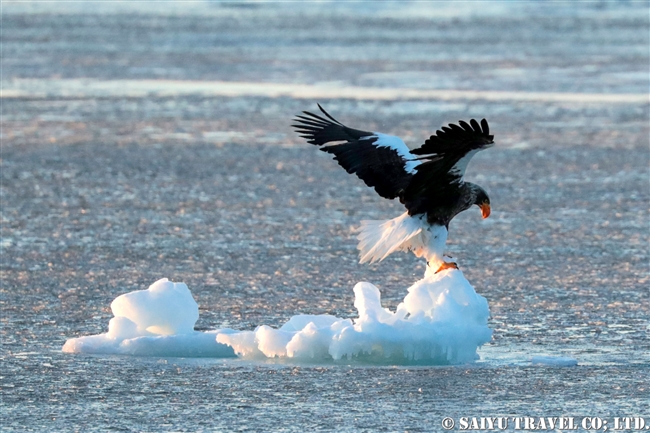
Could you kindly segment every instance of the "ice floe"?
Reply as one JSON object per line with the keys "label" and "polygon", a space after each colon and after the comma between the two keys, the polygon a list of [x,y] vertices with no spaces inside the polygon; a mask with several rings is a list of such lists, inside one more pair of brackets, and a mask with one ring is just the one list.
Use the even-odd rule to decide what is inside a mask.
{"label": "ice floe", "polygon": [[579,362],[575,359],[570,357],[556,356],[535,356],[531,358],[531,363],[534,365],[545,365],[552,366],[565,367],[576,366]]}
{"label": "ice floe", "polygon": [[199,332],[194,330],[194,326],[199,317],[198,306],[185,283],[174,283],[164,278],[157,281],[146,290],[135,291],[118,296],[110,305],[114,316],[110,321],[107,333],[67,340],[63,348],[64,352],[75,353],[116,354],[146,356],[213,357],[222,357],[235,356],[232,348],[216,342],[216,333],[227,333],[231,330],[219,330],[208,332]]}
{"label": "ice floe", "polygon": [[492,331],[487,326],[489,311],[487,301],[475,291],[459,270],[449,269],[436,274],[429,271],[424,278],[410,287],[407,295],[394,312],[382,307],[379,289],[370,283],[362,282],[354,286],[355,300],[354,305],[358,312],[358,319],[344,319],[329,315],[296,315],[278,329],[263,325],[252,331],[238,331],[227,329],[204,332],[194,331],[193,327],[198,317],[198,307],[186,285],[162,279],[156,282],[147,290],[128,293],[115,299],[110,306],[115,317],[109,322],[109,333],[67,340],[63,348],[64,352],[85,353],[110,353],[146,356],[204,356],[221,357],[237,355],[242,358],[299,362],[349,362],[403,364],[435,364],[442,365],[467,363],[478,359],[477,348],[491,340]]}

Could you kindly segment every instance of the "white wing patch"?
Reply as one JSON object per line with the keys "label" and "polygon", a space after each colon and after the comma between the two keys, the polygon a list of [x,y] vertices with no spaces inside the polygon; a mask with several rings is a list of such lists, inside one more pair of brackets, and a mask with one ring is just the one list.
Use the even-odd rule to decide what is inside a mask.
{"label": "white wing patch", "polygon": [[476,149],[469,152],[458,161],[450,170],[450,172],[454,172],[460,175],[461,179],[464,175],[468,164],[471,159],[480,149]]}
{"label": "white wing patch", "polygon": [[412,154],[411,154],[409,149],[400,137],[394,136],[376,132],[374,132],[374,136],[378,137],[374,144],[376,147],[387,147],[396,151],[405,161],[405,170],[410,174],[415,174],[415,167],[421,164],[421,161],[415,161],[416,157]]}

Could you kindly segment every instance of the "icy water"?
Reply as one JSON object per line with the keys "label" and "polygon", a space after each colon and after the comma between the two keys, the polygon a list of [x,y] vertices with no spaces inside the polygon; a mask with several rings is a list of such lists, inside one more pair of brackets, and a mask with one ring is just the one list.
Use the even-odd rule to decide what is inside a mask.
{"label": "icy water", "polygon": [[[615,417],[644,416],[650,425],[650,289],[650,161],[648,89],[649,14],[647,2],[593,3],[546,2],[357,4],[239,3],[2,3],[2,363],[0,424],[3,431],[440,431],[443,418],[491,416],[600,417],[612,426]],[[425,269],[416,258],[400,253],[372,266],[358,264],[354,229],[362,219],[388,219],[402,212],[398,205],[383,200],[290,130],[290,117],[319,103],[349,126],[396,134],[415,147],[445,122],[488,117],[497,145],[473,159],[466,178],[482,185],[492,197],[492,217],[482,222],[477,210],[457,217],[450,228],[449,249],[476,290],[489,301],[493,340],[479,350],[480,362],[454,367],[249,362],[236,359],[195,359],[73,355],[60,352],[66,339],[105,332],[110,315],[109,303],[120,294],[145,288],[162,276],[187,283],[200,307],[199,331],[228,327],[249,331],[262,324],[278,327],[297,314],[330,314],[344,318],[355,317],[352,286],[366,280],[381,288],[384,305],[394,309]],[[579,366],[565,368],[531,365],[532,356],[575,357]]]}

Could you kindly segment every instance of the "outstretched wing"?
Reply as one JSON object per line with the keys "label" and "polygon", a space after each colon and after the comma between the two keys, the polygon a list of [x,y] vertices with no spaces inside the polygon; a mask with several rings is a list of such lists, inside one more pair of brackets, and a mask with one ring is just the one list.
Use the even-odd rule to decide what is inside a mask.
{"label": "outstretched wing", "polygon": [[443,127],[433,135],[419,148],[412,150],[411,153],[415,155],[434,155],[442,161],[435,169],[450,171],[457,171],[462,178],[469,161],[478,151],[491,147],[494,143],[493,136],[489,134],[489,125],[485,119],[481,120],[480,125],[475,119],[471,119],[469,123],[463,121],[459,121],[459,125],[450,124],[446,127]]}
{"label": "outstretched wing", "polygon": [[[390,199],[397,198],[408,185],[416,172],[416,168],[420,163],[400,138],[380,133],[352,129],[340,123],[326,112],[322,107],[318,105],[325,117],[304,110],[303,115],[297,115],[293,126],[297,132],[311,144],[322,146],[320,150],[334,155],[334,159],[349,173],[354,173],[370,187],[373,187],[380,196]],[[335,142],[341,142],[336,144],[326,145]]]}
{"label": "outstretched wing", "polygon": [[490,147],[494,144],[493,135],[489,135],[489,127],[487,122],[484,118],[480,123],[473,119],[469,123],[459,120],[459,125],[451,124],[438,130],[421,147],[410,151],[415,155],[422,155],[423,163],[416,168],[416,172],[401,198],[411,214],[429,212],[434,207],[441,209],[452,204],[457,199],[467,166],[472,157],[479,151]]}

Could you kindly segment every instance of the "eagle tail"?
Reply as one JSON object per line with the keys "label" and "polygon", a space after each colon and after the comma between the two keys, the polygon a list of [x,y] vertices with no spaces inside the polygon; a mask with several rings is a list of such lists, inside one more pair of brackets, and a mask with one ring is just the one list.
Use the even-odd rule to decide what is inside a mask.
{"label": "eagle tail", "polygon": [[360,263],[381,261],[395,251],[413,251],[418,257],[422,255],[427,243],[423,231],[423,221],[422,217],[410,217],[407,212],[398,217],[390,220],[366,220],[361,222],[361,226],[358,230],[359,234],[357,238],[359,241],[358,248],[360,252]]}

